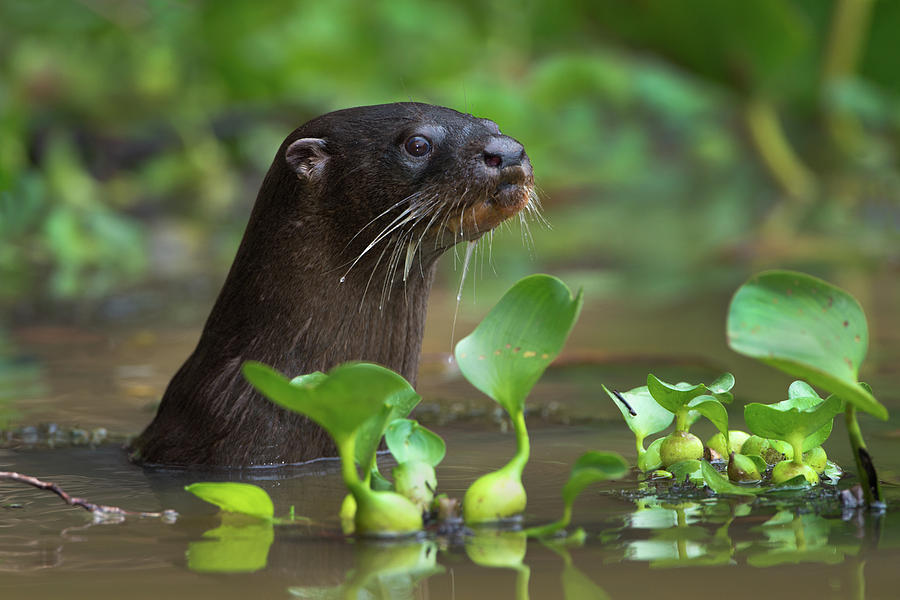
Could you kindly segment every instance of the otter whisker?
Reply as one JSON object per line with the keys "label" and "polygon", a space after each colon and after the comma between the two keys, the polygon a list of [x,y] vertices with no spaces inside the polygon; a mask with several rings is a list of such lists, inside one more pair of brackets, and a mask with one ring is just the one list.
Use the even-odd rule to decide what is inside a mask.
{"label": "otter whisker", "polygon": [[[444,208],[441,206],[432,212],[431,217],[424,227],[416,242],[413,252],[414,254],[418,252],[421,246],[422,241],[429,231],[437,218],[439,218]],[[422,260],[422,254],[418,253],[419,257],[420,273],[424,278],[424,266]]]}
{"label": "otter whisker", "polygon": [[536,251],[533,237],[528,222],[520,212],[519,214],[520,229],[522,234],[523,244],[529,251],[530,257],[533,261],[535,259]]}
{"label": "otter whisker", "polygon": [[359,308],[359,312],[362,312],[364,305],[365,298],[367,291],[374,276],[383,257],[389,246],[385,245],[378,257],[367,280],[360,302]]}
{"label": "otter whisker", "polygon": [[[418,227],[422,220],[429,216],[429,212],[425,212],[410,226],[409,230],[406,260],[405,260],[403,276],[403,281],[406,282],[416,252],[419,246],[419,243],[428,230],[428,224],[423,229],[423,233],[417,240],[413,241],[413,234]],[[431,220],[435,217],[432,215]]]}
{"label": "otter whisker", "polygon": [[410,195],[403,199],[392,205],[363,226],[355,235],[351,237],[347,244],[345,245],[345,249],[367,228],[382,217],[402,204],[406,202],[412,202],[417,195],[421,194],[422,190]]}
{"label": "otter whisker", "polygon": [[344,274],[344,278],[364,256],[381,241],[387,238],[395,231],[407,223],[417,218],[417,215],[409,213],[415,210],[415,207],[410,207],[405,210],[378,234],[363,250],[352,262]]}

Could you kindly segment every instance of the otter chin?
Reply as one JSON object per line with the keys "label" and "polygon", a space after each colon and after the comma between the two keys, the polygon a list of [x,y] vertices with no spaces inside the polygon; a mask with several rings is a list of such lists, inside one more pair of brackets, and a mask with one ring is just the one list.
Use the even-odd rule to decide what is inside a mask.
{"label": "otter chin", "polygon": [[308,419],[270,403],[244,380],[239,369],[245,360],[262,361],[291,376],[328,369],[348,360],[365,360],[394,369],[415,385],[428,298],[439,256],[458,242],[475,240],[521,211],[537,209],[532,168],[523,146],[492,122],[447,108],[417,103],[399,103],[346,109],[322,115],[297,128],[282,143],[264,179],[232,267],[202,331],[197,347],[170,381],[153,421],[129,448],[133,460],[148,465],[195,465],[240,466],[298,463],[336,453],[329,436]]}

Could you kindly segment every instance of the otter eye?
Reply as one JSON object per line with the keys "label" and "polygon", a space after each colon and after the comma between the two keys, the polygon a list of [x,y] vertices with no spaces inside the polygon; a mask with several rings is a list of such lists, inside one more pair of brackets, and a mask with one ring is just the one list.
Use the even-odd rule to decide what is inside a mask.
{"label": "otter eye", "polygon": [[415,135],[407,139],[404,145],[406,152],[415,157],[421,157],[427,154],[431,151],[431,142],[423,136]]}

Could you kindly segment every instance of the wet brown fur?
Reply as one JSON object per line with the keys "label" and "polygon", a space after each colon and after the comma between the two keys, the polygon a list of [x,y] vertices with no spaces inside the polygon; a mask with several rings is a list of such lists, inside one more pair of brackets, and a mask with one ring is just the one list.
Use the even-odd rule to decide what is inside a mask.
{"label": "wet brown fur", "polygon": [[[262,361],[291,376],[318,370],[325,371],[346,360],[364,360],[386,365],[415,383],[427,301],[438,255],[459,241],[476,238],[497,223],[472,224],[465,211],[481,214],[494,203],[506,217],[519,197],[497,193],[499,177],[484,170],[484,142],[500,135],[493,123],[444,108],[412,103],[353,108],[324,115],[294,130],[282,144],[263,182],[237,255],[195,350],[169,383],[155,419],[132,445],[132,458],[146,464],[230,466],[293,463],[333,454],[334,448],[326,433],[306,419],[271,404],[252,389],[239,372],[245,360]],[[405,206],[387,209],[417,192],[434,205],[430,218],[418,221],[422,240],[406,281],[402,278],[406,250],[390,270],[395,240],[386,239],[367,252],[362,252]],[[423,128],[439,138],[428,161],[415,160],[403,153],[403,140]],[[307,160],[285,159],[292,142],[308,138],[324,140],[322,156],[316,156],[314,143]],[[531,191],[531,168],[529,163],[515,179],[519,195]],[[458,221],[465,234],[458,237],[447,224]],[[419,229],[407,239],[420,239]]]}

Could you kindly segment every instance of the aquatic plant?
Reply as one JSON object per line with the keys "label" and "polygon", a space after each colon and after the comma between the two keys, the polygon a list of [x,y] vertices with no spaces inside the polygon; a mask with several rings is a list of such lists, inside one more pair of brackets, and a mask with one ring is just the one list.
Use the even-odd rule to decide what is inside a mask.
{"label": "aquatic plant", "polygon": [[736,352],[750,356],[830,392],[845,401],[845,417],[852,450],[867,503],[882,504],[882,498],[879,481],[858,424],[856,411],[861,410],[883,420],[888,418],[887,409],[875,399],[870,388],[858,380],[859,368],[867,353],[868,327],[864,312],[857,301],[848,293],[820,279],[798,272],[776,270],[762,273],[752,278],[738,289],[730,304],[727,321],[728,344]]}
{"label": "aquatic plant", "polygon": [[[317,373],[290,380],[264,364],[246,361],[242,369],[247,380],[266,397],[284,408],[306,415],[325,429],[335,441],[342,464],[342,477],[356,504],[354,520],[355,531],[362,535],[398,535],[412,533],[422,528],[421,511],[407,498],[395,492],[373,490],[368,483],[378,445],[389,422],[399,415],[405,416],[421,399],[402,376],[386,368],[368,363],[347,363],[336,367],[327,374]],[[357,462],[364,468],[365,478],[361,478],[356,467]]]}
{"label": "aquatic plant", "polygon": [[526,535],[537,537],[545,537],[553,534],[567,527],[571,521],[573,504],[578,495],[591,484],[611,479],[617,479],[623,477],[628,471],[628,464],[620,455],[609,452],[589,451],[577,459],[571,470],[570,476],[563,488],[561,493],[564,504],[563,516],[557,521],[542,526],[526,529]]}
{"label": "aquatic plant", "polygon": [[842,409],[842,401],[834,395],[824,401],[814,396],[794,396],[784,401],[769,405],[758,403],[751,403],[745,406],[744,415],[748,426],[753,433],[768,438],[780,439],[790,444],[792,451],[792,458],[777,462],[772,473],[772,481],[777,484],[785,482],[799,475],[803,475],[810,483],[817,483],[819,479],[817,472],[804,462],[804,453],[819,447],[831,433],[833,419]]}
{"label": "aquatic plant", "polygon": [[395,490],[408,498],[422,511],[430,509],[434,499],[437,482],[435,468],[443,459],[446,453],[446,444],[441,437],[413,420],[407,419],[396,419],[389,425],[385,434],[385,440],[389,450],[398,464],[392,471]]}
{"label": "aquatic plant", "polygon": [[521,481],[522,472],[529,458],[530,446],[525,423],[524,406],[527,395],[548,366],[561,350],[581,310],[582,292],[573,297],[568,287],[558,279],[547,275],[538,274],[524,278],[511,287],[470,335],[461,340],[455,348],[455,356],[461,372],[468,381],[503,407],[510,417],[516,434],[517,450],[513,458],[502,468],[479,478],[468,489],[463,500],[463,512],[466,523],[485,523],[513,516],[523,511],[526,504],[526,493]]}
{"label": "aquatic plant", "polygon": [[[647,386],[641,386],[625,392],[611,391],[605,386],[601,386],[614,403],[621,413],[627,425],[634,433],[639,466],[648,451],[644,447],[644,439],[648,436],[659,432],[665,429],[671,424],[675,417],[674,413],[661,406],[651,395]],[[658,443],[654,451],[658,458]],[[650,469],[640,467],[645,471]]]}
{"label": "aquatic plant", "polygon": [[[725,373],[710,384],[665,383],[650,373],[646,385],[621,393],[603,388],[619,409],[629,427],[635,435],[638,452],[638,466],[644,473],[661,467],[668,467],[684,460],[696,460],[702,457],[704,446],[700,439],[689,432],[690,427],[701,415],[707,417],[721,433],[727,446],[729,433],[727,411],[724,404],[732,401],[730,390],[734,384],[734,377],[729,373]],[[676,424],[676,430],[667,436],[654,440],[647,449],[643,450],[643,441],[646,435],[664,430],[674,419]]]}

